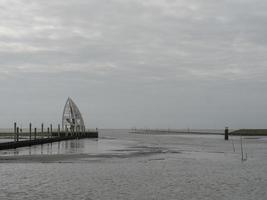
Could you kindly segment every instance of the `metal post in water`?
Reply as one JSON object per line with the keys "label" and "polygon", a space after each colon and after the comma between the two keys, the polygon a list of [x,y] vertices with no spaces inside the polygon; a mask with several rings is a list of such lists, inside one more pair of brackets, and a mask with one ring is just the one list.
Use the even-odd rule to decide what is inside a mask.
{"label": "metal post in water", "polygon": [[32,128],[32,124],[30,122],[29,127],[29,135],[31,141],[31,136]]}
{"label": "metal post in water", "polygon": [[17,127],[16,142],[17,141],[18,143],[19,139],[19,127]]}
{"label": "metal post in water", "polygon": [[229,131],[227,126],[225,129],[225,140],[228,140],[229,135]]}
{"label": "metal post in water", "polygon": [[50,132],[51,132],[50,136],[52,139],[53,133],[52,124],[50,124]]}
{"label": "metal post in water", "polygon": [[60,124],[58,124],[58,137],[60,137]]}
{"label": "metal post in water", "polygon": [[34,128],[34,138],[36,141],[37,129],[37,128]]}
{"label": "metal post in water", "polygon": [[43,134],[44,132],[43,127],[44,129],[44,124],[42,122],[41,127],[41,136],[43,139]]}
{"label": "metal post in water", "polygon": [[17,125],[15,121],[14,124],[14,141],[16,141],[16,137],[17,129]]}

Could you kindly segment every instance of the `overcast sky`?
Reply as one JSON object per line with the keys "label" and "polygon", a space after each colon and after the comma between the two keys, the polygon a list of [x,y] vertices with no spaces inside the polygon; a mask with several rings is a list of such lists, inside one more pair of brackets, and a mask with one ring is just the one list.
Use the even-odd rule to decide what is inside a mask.
{"label": "overcast sky", "polygon": [[133,127],[162,128],[223,128],[228,125],[232,128],[267,128],[267,1],[263,0],[0,0],[0,112],[0,127],[13,127],[13,120],[24,126],[31,120],[35,126],[41,123],[60,123],[63,108],[68,96],[72,97],[82,112],[87,127],[112,128],[129,128]]}

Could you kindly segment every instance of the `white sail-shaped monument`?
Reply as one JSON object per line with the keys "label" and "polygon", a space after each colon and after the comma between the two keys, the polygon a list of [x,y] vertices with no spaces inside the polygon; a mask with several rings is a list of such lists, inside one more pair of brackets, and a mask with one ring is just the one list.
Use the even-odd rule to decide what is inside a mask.
{"label": "white sail-shaped monument", "polygon": [[76,132],[85,131],[85,127],[83,118],[77,106],[71,98],[69,97],[65,105],[62,118],[62,129],[64,129],[66,131],[71,130],[69,131]]}

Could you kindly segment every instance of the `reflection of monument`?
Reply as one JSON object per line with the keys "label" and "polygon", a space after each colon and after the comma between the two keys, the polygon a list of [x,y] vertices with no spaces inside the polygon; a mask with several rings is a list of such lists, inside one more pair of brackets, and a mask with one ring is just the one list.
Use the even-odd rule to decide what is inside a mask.
{"label": "reflection of monument", "polygon": [[78,108],[71,98],[68,98],[64,108],[62,119],[62,129],[64,129],[66,131],[71,130],[69,131],[76,132],[85,131],[85,128],[84,121],[80,112]]}

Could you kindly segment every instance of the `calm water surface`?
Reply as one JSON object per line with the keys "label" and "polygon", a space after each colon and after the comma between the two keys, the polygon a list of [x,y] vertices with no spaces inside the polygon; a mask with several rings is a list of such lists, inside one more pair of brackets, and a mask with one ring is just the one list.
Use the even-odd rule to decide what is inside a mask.
{"label": "calm water surface", "polygon": [[94,154],[107,153],[112,151],[113,150],[118,149],[122,149],[124,148],[132,142],[128,141],[116,140],[106,138],[102,138],[100,139],[89,139],[73,140],[63,141],[47,144],[40,145],[36,145],[29,147],[24,147],[15,149],[5,150],[0,151],[0,156],[25,155],[44,155],[67,154]]}

